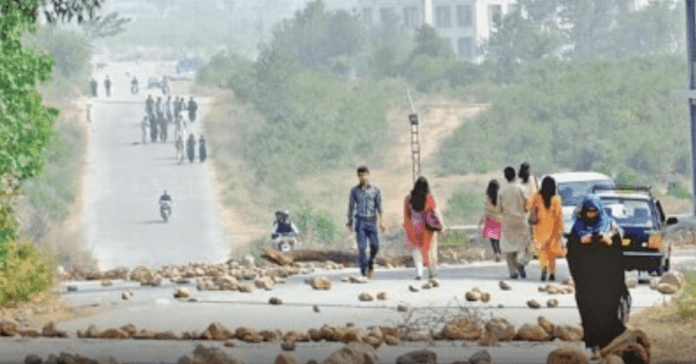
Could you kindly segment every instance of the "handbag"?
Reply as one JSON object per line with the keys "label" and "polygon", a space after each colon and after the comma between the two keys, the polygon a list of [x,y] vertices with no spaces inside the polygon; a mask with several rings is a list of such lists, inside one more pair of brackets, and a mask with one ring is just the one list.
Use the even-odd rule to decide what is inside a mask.
{"label": "handbag", "polygon": [[529,213],[527,219],[527,221],[529,225],[537,225],[539,222],[538,212],[538,208],[536,205]]}
{"label": "handbag", "polygon": [[431,231],[441,231],[443,227],[436,214],[434,210],[428,210],[425,214],[425,228]]}

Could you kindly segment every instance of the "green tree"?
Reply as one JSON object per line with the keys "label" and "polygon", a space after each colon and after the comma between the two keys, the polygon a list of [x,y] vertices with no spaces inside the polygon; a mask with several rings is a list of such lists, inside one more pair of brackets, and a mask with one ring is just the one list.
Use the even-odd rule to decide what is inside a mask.
{"label": "green tree", "polygon": [[98,17],[89,20],[82,23],[81,26],[87,37],[90,39],[109,37],[117,35],[125,31],[124,25],[132,20],[129,18],[120,17],[118,12],[113,12],[103,17]]}
{"label": "green tree", "polygon": [[423,55],[433,57],[451,58],[455,56],[450,44],[440,37],[435,29],[428,25],[423,25],[417,32],[415,36],[416,47],[411,54],[411,59],[414,59],[418,56]]}

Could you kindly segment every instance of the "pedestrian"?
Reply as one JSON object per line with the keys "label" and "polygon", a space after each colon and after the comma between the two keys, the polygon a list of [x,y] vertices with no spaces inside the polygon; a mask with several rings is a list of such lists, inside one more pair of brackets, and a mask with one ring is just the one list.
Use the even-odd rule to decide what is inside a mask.
{"label": "pedestrian", "polygon": [[104,81],[104,85],[106,94],[107,97],[111,97],[110,96],[111,80],[110,80],[108,75],[106,75],[106,77]]}
{"label": "pedestrian", "polygon": [[179,96],[176,96],[173,103],[174,117],[175,119],[179,117],[179,114],[181,110],[181,105],[179,101]]}
{"label": "pedestrian", "polygon": [[[357,170],[357,176],[360,183],[352,188],[349,195],[348,218],[347,224],[348,229],[354,229],[356,236],[359,254],[358,258],[360,270],[362,275],[372,279],[374,272],[374,261],[379,249],[379,245],[378,224],[380,230],[384,231],[385,227],[382,214],[382,202],[380,189],[369,181],[370,174],[367,166],[360,166]],[[368,244],[368,240],[370,249],[369,258],[366,252]]]}
{"label": "pedestrian", "polygon": [[168,123],[163,113],[160,112],[158,115],[158,121],[160,129],[160,138],[162,142],[166,142],[168,138]]}
{"label": "pedestrian", "polygon": [[501,215],[502,228],[500,244],[501,252],[505,255],[510,278],[514,279],[521,278],[526,278],[526,273],[523,265],[518,263],[518,257],[525,253],[525,250],[530,240],[530,230],[527,221],[526,207],[527,203],[522,187],[516,181],[516,175],[513,167],[509,166],[504,169],[504,175],[507,182],[505,186],[500,190],[498,198],[497,210]]}
{"label": "pedestrian", "polygon": [[[522,188],[524,193],[525,198],[528,202],[534,193],[538,192],[538,186],[536,178],[531,172],[530,166],[528,162],[523,162],[520,166],[518,173],[518,182]],[[529,240],[524,252],[518,256],[518,263],[524,267],[533,259],[534,255],[532,243],[533,230],[530,230],[530,233],[528,234]],[[534,229],[531,225],[530,229]]]}
{"label": "pedestrian", "polygon": [[90,81],[90,85],[91,93],[92,97],[97,97],[98,95],[98,82],[93,78],[92,77]]}
{"label": "pedestrian", "polygon": [[621,244],[620,228],[604,209],[601,201],[595,195],[585,195],[567,240],[567,259],[571,275],[575,284],[575,296],[584,331],[584,340],[587,348],[591,348],[595,357],[601,349],[607,345],[615,338],[624,332],[630,309],[631,297],[626,285]]}
{"label": "pedestrian", "polygon": [[145,104],[145,109],[146,113],[151,120],[154,118],[155,112],[154,104],[155,104],[151,94],[147,97]]}
{"label": "pedestrian", "polygon": [[141,123],[142,136],[142,140],[143,144],[146,144],[147,142],[147,134],[149,126],[148,117],[149,116],[144,116],[144,117]]}
{"label": "pedestrian", "polygon": [[552,177],[548,176],[542,180],[542,185],[540,191],[534,193],[528,203],[528,210],[531,217],[528,221],[533,225],[533,240],[532,249],[538,254],[541,271],[541,281],[546,281],[547,275],[550,281],[555,281],[556,263],[556,257],[563,255],[564,251],[561,239],[563,231],[562,206],[560,197],[556,193],[556,185],[555,181]]}
{"label": "pedestrian", "polygon": [[436,232],[441,233],[443,227],[436,211],[436,202],[434,197],[430,191],[428,182],[425,177],[420,176],[416,181],[410,194],[406,196],[404,204],[403,223],[407,238],[407,248],[411,250],[417,273],[416,279],[421,279],[423,274],[423,265],[427,266],[429,278],[435,278],[437,275],[436,271],[437,263],[437,237]]}
{"label": "pedestrian", "polygon": [[172,123],[173,121],[173,117],[171,101],[171,96],[168,96],[166,101],[164,105],[165,115],[168,123]]}
{"label": "pedestrian", "polygon": [[501,259],[500,241],[501,231],[502,233],[501,217],[497,210],[498,199],[498,195],[500,188],[498,181],[496,179],[492,179],[489,183],[486,190],[486,199],[484,205],[484,210],[485,212],[479,223],[482,237],[490,240],[495,260],[498,263]]}
{"label": "pedestrian", "polygon": [[155,114],[158,116],[164,112],[163,106],[162,103],[162,99],[159,95],[155,103]]}
{"label": "pedestrian", "polygon": [[199,139],[199,159],[201,163],[204,162],[207,157],[207,151],[205,142],[205,138],[202,134]]}
{"label": "pedestrian", "polygon": [[194,122],[196,118],[196,115],[198,107],[197,103],[194,101],[193,97],[190,97],[190,99],[188,103],[188,108],[189,118],[191,122]]}
{"label": "pedestrian", "polygon": [[196,143],[195,138],[193,133],[191,133],[187,141],[187,155],[190,163],[193,163],[195,158],[195,145]]}

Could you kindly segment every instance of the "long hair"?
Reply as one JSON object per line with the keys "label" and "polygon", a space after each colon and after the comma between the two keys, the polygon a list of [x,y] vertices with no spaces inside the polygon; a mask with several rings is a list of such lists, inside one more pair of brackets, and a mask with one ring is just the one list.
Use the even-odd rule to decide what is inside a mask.
{"label": "long hair", "polygon": [[491,202],[494,206],[497,206],[497,200],[499,189],[499,184],[497,180],[496,179],[492,179],[489,183],[487,189],[486,188],[486,193]]}
{"label": "long hair", "polygon": [[523,183],[527,183],[529,181],[530,173],[530,166],[528,162],[523,162],[520,166],[518,173],[518,177],[521,179]]}
{"label": "long hair", "polygon": [[415,211],[420,212],[424,210],[426,201],[426,195],[430,192],[428,183],[425,177],[420,176],[416,181],[410,195],[411,199],[411,205]]}
{"label": "long hair", "polygon": [[542,181],[540,192],[545,206],[547,210],[551,208],[551,201],[552,197],[556,195],[556,184],[554,179],[550,176],[546,176]]}

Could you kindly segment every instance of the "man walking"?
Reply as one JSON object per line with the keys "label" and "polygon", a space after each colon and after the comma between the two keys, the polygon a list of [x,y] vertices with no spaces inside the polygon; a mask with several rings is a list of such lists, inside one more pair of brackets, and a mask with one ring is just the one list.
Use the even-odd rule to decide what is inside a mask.
{"label": "man walking", "polygon": [[189,121],[194,122],[196,118],[196,115],[198,107],[197,103],[194,101],[193,97],[190,97],[190,99],[188,103],[188,108],[187,108],[189,115]]}
{"label": "man walking", "polygon": [[526,278],[526,273],[523,265],[519,264],[518,257],[522,258],[530,239],[530,230],[527,221],[526,207],[527,199],[525,198],[523,189],[520,184],[516,182],[516,174],[513,167],[508,166],[504,169],[504,173],[507,184],[500,190],[498,198],[498,203],[496,207],[501,214],[503,230],[501,234],[500,246],[501,252],[505,254],[509,271],[510,278],[514,279],[518,278],[518,272],[520,278]]}
{"label": "man walking", "polygon": [[107,98],[108,97],[110,97],[111,81],[108,75],[106,75],[106,77],[104,81],[104,85]]}
{"label": "man walking", "polygon": [[[367,166],[360,166],[357,170],[357,176],[360,183],[351,189],[349,199],[347,228],[355,230],[359,253],[359,263],[361,274],[371,279],[374,272],[374,261],[379,249],[379,240],[377,223],[382,233],[385,229],[382,216],[382,203],[380,190],[377,186],[369,182],[369,171]],[[369,240],[370,251],[369,258],[368,258],[366,251]]]}

